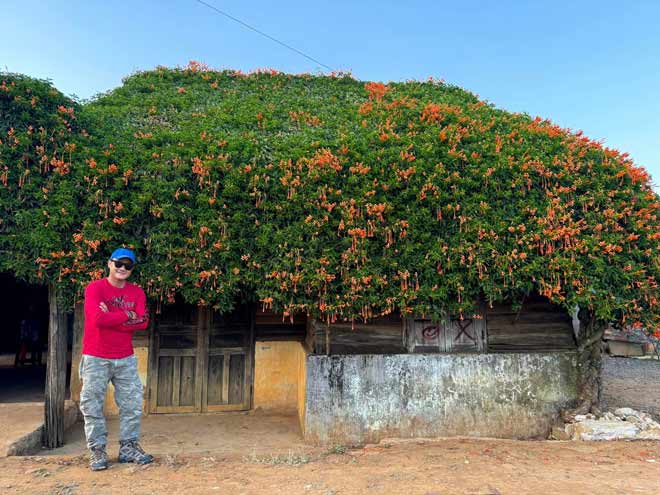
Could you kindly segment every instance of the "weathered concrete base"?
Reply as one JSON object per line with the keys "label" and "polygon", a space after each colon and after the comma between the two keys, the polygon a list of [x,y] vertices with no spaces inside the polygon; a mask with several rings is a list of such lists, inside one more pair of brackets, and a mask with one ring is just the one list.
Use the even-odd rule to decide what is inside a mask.
{"label": "weathered concrete base", "polygon": [[[14,441],[7,447],[6,456],[13,456],[30,455],[40,451],[42,444],[42,437],[44,425],[43,423],[32,431],[22,436]],[[78,420],[79,410],[78,405],[72,401],[66,401],[64,413],[64,429],[65,431],[75,424]],[[43,403],[40,408],[43,410]]]}
{"label": "weathered concrete base", "polygon": [[308,356],[307,361],[307,390],[305,420],[305,440],[319,444],[352,444],[376,443],[387,437],[420,437],[465,436],[509,438],[546,437],[562,409],[574,406],[577,395],[576,357],[574,353],[517,354],[423,354],[327,356]]}

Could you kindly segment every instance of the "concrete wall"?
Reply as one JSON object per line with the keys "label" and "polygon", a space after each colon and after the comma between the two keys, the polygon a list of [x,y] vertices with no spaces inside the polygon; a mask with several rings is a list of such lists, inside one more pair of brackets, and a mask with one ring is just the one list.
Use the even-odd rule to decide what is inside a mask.
{"label": "concrete wall", "polygon": [[[28,403],[12,403],[0,404],[3,408],[1,412],[6,423],[0,426],[0,458],[4,456],[20,456],[38,454],[42,448],[42,439],[44,427],[44,404],[39,402],[32,402]],[[77,403],[66,399],[64,407],[64,429],[66,433],[79,419],[79,409]]]}
{"label": "concrete wall", "polygon": [[300,342],[274,341],[262,342],[256,341],[255,348],[254,394],[253,403],[255,409],[259,408],[266,411],[285,414],[297,414],[299,397],[298,391],[300,359],[304,352]]}
{"label": "concrete wall", "polygon": [[360,444],[379,441],[387,437],[429,437],[463,435],[468,436],[511,438],[545,437],[557,416],[558,410],[574,405],[577,393],[577,374],[575,353],[537,354],[439,354],[316,356],[307,356],[305,430],[305,440],[322,444]]}
{"label": "concrete wall", "polygon": [[618,357],[603,357],[601,406],[605,409],[612,409],[620,407],[628,407],[650,413],[660,419],[660,362],[656,360]]}

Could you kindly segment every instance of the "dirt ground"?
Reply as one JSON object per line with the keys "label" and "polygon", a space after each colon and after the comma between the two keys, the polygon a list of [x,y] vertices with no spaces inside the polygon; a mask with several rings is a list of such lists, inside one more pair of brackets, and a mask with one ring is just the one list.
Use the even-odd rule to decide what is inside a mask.
{"label": "dirt ground", "polygon": [[364,494],[447,495],[452,494],[499,495],[512,494],[660,494],[660,443],[644,442],[531,442],[483,439],[435,439],[431,440],[384,441],[377,445],[354,449],[339,447],[301,451],[292,450],[285,454],[230,453],[212,456],[192,455],[158,455],[154,464],[145,467],[112,463],[110,470],[94,473],[88,470],[86,456],[62,455],[0,458],[0,494],[82,495],[87,494],[155,495],[160,494],[256,494],[300,494],[319,495]]}
{"label": "dirt ground", "polygon": [[[78,423],[66,433],[64,447],[29,457],[0,457],[0,494],[61,495],[172,495],[184,494],[275,495],[403,494],[412,495],[598,494],[660,494],[660,442],[567,442],[464,439],[388,440],[361,448],[335,447],[315,447],[303,442],[296,416],[275,416],[254,411],[250,413],[195,415],[149,415],[142,419],[142,445],[156,456],[156,462],[148,466],[122,465],[116,463],[118,428],[118,418],[108,419],[110,470],[94,473],[89,471],[82,423]],[[0,410],[0,431],[10,436],[17,434],[16,428],[26,426],[42,414],[43,404],[31,404],[35,414],[31,415],[18,404],[5,404]]]}
{"label": "dirt ground", "polygon": [[[252,412],[248,413],[232,413],[189,415],[149,415],[143,418],[141,428],[141,443],[151,453],[158,456],[198,455],[203,457],[216,456],[248,455],[257,456],[286,454],[292,450],[301,454],[311,453],[314,449],[303,441],[297,416],[284,416]],[[43,450],[41,455],[66,455],[77,456],[86,453],[86,445],[82,421],[77,423],[65,433],[65,446],[51,451]],[[119,435],[119,422],[117,416],[107,419],[109,452],[118,447],[117,442]]]}

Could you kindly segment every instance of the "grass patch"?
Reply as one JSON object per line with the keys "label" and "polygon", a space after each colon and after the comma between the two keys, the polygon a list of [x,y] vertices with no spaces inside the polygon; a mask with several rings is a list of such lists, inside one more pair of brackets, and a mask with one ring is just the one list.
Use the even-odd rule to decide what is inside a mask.
{"label": "grass patch", "polygon": [[302,453],[295,453],[290,451],[286,454],[282,454],[258,455],[254,452],[249,456],[244,457],[244,461],[259,464],[276,465],[289,465],[294,466],[306,464],[313,459],[310,455]]}
{"label": "grass patch", "polygon": [[343,445],[336,445],[329,447],[324,453],[324,455],[342,455],[346,453],[350,448],[349,446]]}

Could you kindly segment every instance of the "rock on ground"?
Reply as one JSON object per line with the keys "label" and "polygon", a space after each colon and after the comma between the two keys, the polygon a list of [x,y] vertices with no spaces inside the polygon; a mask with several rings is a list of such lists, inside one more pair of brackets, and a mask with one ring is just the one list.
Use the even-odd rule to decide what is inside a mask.
{"label": "rock on ground", "polygon": [[625,407],[603,413],[599,418],[593,414],[581,415],[576,415],[573,421],[562,426],[553,428],[551,438],[557,440],[580,440],[587,441],[610,440],[660,440],[660,424],[654,421],[650,415],[630,408]]}

